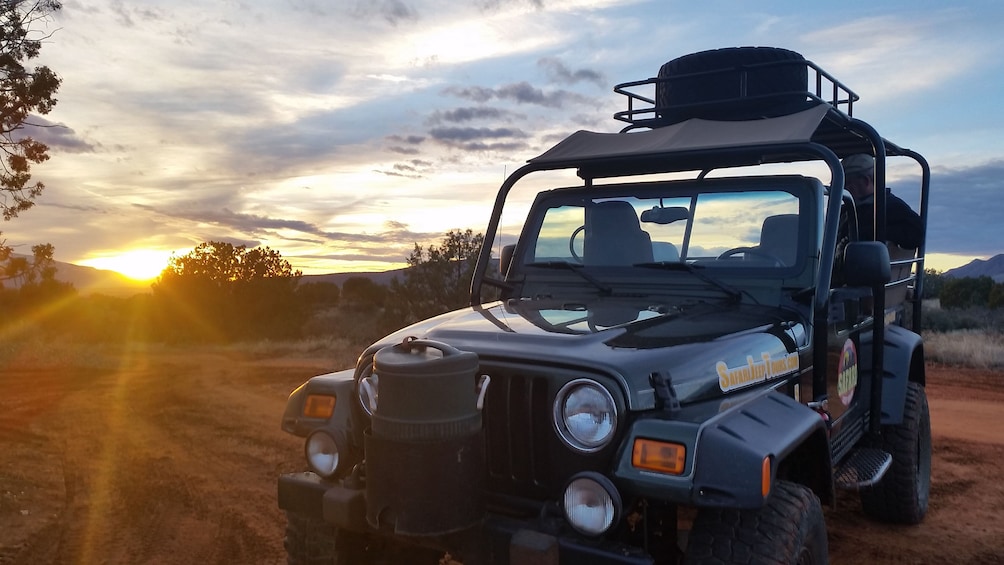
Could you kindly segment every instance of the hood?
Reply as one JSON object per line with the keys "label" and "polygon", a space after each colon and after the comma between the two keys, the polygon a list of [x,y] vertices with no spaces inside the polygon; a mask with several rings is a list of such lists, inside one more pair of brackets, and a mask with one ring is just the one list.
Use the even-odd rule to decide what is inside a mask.
{"label": "hood", "polygon": [[501,361],[541,366],[588,367],[590,371],[603,371],[623,384],[631,409],[651,408],[655,403],[651,380],[654,373],[668,379],[681,404],[729,394],[798,371],[798,350],[807,340],[801,318],[792,310],[750,305],[700,303],[669,308],[640,299],[606,298],[583,302],[544,300],[514,300],[454,311],[399,330],[372,347],[371,351],[409,336],[437,340],[478,354],[483,365]]}

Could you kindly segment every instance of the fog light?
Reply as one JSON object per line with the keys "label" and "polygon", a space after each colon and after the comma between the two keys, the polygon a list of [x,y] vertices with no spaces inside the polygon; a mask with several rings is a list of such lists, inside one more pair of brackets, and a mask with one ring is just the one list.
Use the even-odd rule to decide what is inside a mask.
{"label": "fog light", "polygon": [[325,478],[331,478],[337,475],[341,469],[342,455],[339,443],[330,433],[319,429],[311,433],[307,438],[305,445],[305,453],[308,464],[312,471]]}
{"label": "fog light", "polygon": [[621,500],[618,492],[612,483],[605,477],[597,473],[587,472],[576,475],[565,488],[563,500],[563,512],[568,523],[578,532],[588,536],[597,536],[606,532],[616,523],[621,511]]}

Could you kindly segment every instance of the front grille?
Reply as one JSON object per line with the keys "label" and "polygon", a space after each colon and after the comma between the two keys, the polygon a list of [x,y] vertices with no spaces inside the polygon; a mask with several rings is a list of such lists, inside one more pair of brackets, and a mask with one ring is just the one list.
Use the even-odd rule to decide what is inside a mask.
{"label": "front grille", "polygon": [[487,476],[486,485],[490,492],[541,501],[557,498],[571,476],[582,471],[609,473],[613,457],[626,428],[625,413],[621,413],[618,434],[610,444],[598,452],[586,453],[571,449],[559,437],[553,425],[553,405],[556,394],[567,382],[587,376],[606,386],[617,399],[616,384],[609,379],[580,370],[486,364],[482,362],[479,373],[489,375],[491,379],[482,414],[485,437]]}
{"label": "front grille", "polygon": [[548,379],[514,370],[501,369],[485,371],[491,378],[482,414],[485,434],[489,490],[523,496],[545,496],[551,486],[551,459],[555,437],[551,413],[552,393],[549,389]]}

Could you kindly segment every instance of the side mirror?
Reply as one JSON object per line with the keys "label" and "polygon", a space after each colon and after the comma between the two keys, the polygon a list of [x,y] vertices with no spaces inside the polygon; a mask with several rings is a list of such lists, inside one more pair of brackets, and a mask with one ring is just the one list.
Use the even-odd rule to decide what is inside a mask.
{"label": "side mirror", "polygon": [[500,273],[503,277],[507,274],[513,258],[515,248],[515,244],[504,245],[501,250],[499,266]]}
{"label": "side mirror", "polygon": [[883,243],[875,241],[862,241],[848,243],[845,249],[843,267],[848,286],[876,286],[883,285],[891,280],[891,267],[889,254],[887,246]]}

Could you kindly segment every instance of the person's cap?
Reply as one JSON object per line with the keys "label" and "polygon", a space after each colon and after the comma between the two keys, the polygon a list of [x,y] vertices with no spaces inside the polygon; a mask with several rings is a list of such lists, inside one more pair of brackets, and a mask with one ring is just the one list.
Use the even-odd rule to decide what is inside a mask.
{"label": "person's cap", "polygon": [[854,154],[843,159],[842,164],[846,176],[857,174],[873,175],[874,164],[874,160],[871,156],[864,154]]}

